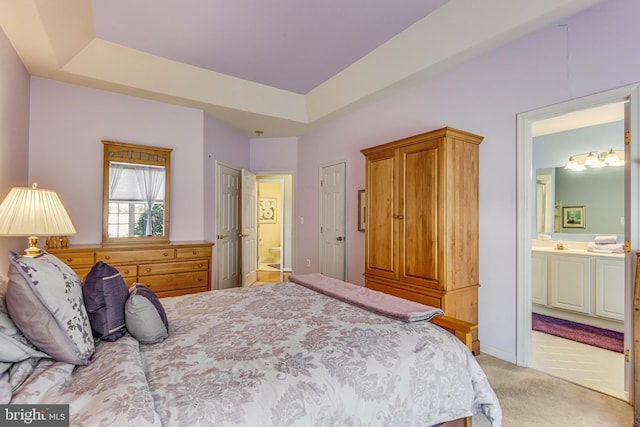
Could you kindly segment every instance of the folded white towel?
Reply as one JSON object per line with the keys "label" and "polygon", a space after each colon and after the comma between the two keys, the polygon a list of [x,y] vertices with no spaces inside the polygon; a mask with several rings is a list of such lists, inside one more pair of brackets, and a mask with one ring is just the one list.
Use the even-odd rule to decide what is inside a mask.
{"label": "folded white towel", "polygon": [[617,253],[624,253],[624,244],[599,244],[591,242],[587,246],[588,251],[596,252]]}
{"label": "folded white towel", "polygon": [[613,244],[617,243],[617,237],[613,235],[609,236],[596,236],[594,240],[596,244]]}

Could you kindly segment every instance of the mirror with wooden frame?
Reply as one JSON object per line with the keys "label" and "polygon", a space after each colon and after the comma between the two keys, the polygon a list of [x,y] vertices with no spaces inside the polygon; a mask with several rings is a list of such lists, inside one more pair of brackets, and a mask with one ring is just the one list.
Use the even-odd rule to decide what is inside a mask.
{"label": "mirror with wooden frame", "polygon": [[170,194],[171,156],[172,149],[109,141],[102,141],[104,145],[103,184],[103,244],[126,243],[140,243],[169,242]]}

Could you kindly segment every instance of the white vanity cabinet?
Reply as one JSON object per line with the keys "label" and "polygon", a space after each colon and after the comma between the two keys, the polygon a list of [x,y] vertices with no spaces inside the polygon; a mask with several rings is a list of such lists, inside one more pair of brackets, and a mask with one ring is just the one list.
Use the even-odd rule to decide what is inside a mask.
{"label": "white vanity cabinet", "polygon": [[624,297],[625,289],[624,272],[624,256],[620,254],[597,254],[582,250],[556,250],[552,248],[537,248],[532,251],[531,266],[531,295],[534,312],[603,327],[610,327],[612,323],[618,325],[624,321]]}
{"label": "white vanity cabinet", "polygon": [[547,305],[548,303],[548,267],[547,254],[543,252],[532,252],[532,302],[536,304]]}
{"label": "white vanity cabinet", "polygon": [[550,287],[551,293],[549,302],[552,307],[564,309],[587,314],[592,314],[592,285],[591,264],[592,258],[588,256],[564,255],[553,255],[549,257],[550,265]]}
{"label": "white vanity cabinet", "polygon": [[595,315],[605,317],[616,320],[624,321],[624,259],[598,258],[595,261],[595,299],[596,303],[595,308]]}

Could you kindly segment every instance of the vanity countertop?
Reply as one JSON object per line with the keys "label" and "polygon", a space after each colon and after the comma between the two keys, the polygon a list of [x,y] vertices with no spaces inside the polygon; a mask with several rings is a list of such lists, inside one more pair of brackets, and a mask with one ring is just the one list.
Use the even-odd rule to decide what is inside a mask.
{"label": "vanity countertop", "polygon": [[[554,246],[546,245],[547,246],[536,245],[532,246],[532,251],[537,252],[543,252],[567,255],[576,255],[600,257],[615,258],[624,258],[625,254],[623,253],[609,253],[588,251],[586,248],[586,244],[582,242],[564,242],[565,249],[558,249]],[[548,241],[543,243],[553,243],[555,246],[555,242]],[[575,243],[575,247],[571,246]]]}

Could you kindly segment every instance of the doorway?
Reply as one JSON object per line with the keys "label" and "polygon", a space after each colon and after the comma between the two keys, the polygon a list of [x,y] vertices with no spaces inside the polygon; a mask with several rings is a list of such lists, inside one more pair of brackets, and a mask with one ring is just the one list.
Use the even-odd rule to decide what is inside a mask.
{"label": "doorway", "polygon": [[292,230],[292,174],[260,174],[257,176],[258,196],[258,282],[277,282],[285,280],[292,272],[291,240]]}
{"label": "doorway", "polygon": [[[217,227],[216,246],[216,273],[214,289],[223,289],[231,287],[250,286],[267,282],[278,282],[286,279],[292,270],[292,248],[293,190],[292,185],[293,177],[291,173],[279,173],[257,174],[217,162],[216,223]],[[259,262],[261,254],[260,231],[262,225],[274,226],[279,230],[276,238],[280,241],[280,254],[276,253],[277,244],[266,243],[265,250],[271,249],[270,253],[274,261],[268,263],[277,264],[275,257],[279,259],[280,267],[266,278],[262,275]],[[268,194],[262,196],[274,200],[272,206],[260,208],[260,182],[278,183],[279,193],[273,198]],[[255,181],[255,190],[245,188],[253,186]]]}
{"label": "doorway", "polygon": [[[631,126],[631,134],[636,135],[637,122],[637,87],[627,87],[518,115],[518,270],[517,365],[538,368],[543,368],[536,346],[553,345],[539,341],[537,334],[532,331],[532,313],[537,312],[540,307],[551,310],[547,314],[561,313],[562,317],[583,320],[598,320],[603,317],[598,309],[598,294],[593,287],[598,278],[594,258],[587,249],[594,236],[601,234],[598,230],[591,230],[593,234],[582,236],[566,232],[588,218],[589,210],[583,206],[563,206],[556,196],[549,197],[546,190],[543,196],[536,190],[540,188],[549,189],[544,178],[538,181],[535,168],[539,163],[536,151],[536,128],[543,124],[570,118],[568,113],[583,112],[599,107],[625,102],[632,114],[622,119],[627,130]],[[617,276],[623,283],[620,290],[621,303],[620,328],[624,333],[624,350],[628,352],[617,357],[622,379],[618,390],[599,390],[628,401],[633,394],[633,370],[631,353],[633,340],[632,286],[634,262],[628,253],[620,255],[621,273]],[[630,240],[632,248],[637,245],[638,197],[633,195],[638,172],[632,161],[627,161],[624,172],[624,213],[616,219],[625,221],[618,231],[620,241]],[[566,289],[559,293],[555,287],[558,282],[567,280],[586,284],[577,300]],[[536,216],[537,203],[544,200],[550,201],[553,214],[542,220]],[[555,246],[565,246],[558,241],[568,238],[576,251],[585,249],[583,253],[573,252],[573,256],[555,250]],[[584,215],[582,221],[575,220],[569,225],[563,216],[567,211]],[[631,144],[624,147],[623,153],[629,160],[638,148]],[[565,371],[575,371],[579,362],[574,359],[565,362]],[[538,252],[531,249],[544,247],[549,252],[542,263]],[[559,168],[547,168],[542,175],[564,170],[564,164]],[[563,276],[559,273],[566,265],[573,269],[573,273]],[[574,307],[566,304],[566,300],[582,302]],[[540,233],[538,227],[542,224],[547,224],[549,228]],[[596,122],[588,122],[572,128],[588,127]],[[550,281],[539,287],[541,277]],[[562,377],[560,369],[550,374]],[[584,274],[584,279],[576,280],[577,274]],[[592,388],[599,386],[587,383],[582,385]],[[578,383],[575,378],[564,378]],[[564,163],[572,156],[565,156]]]}

